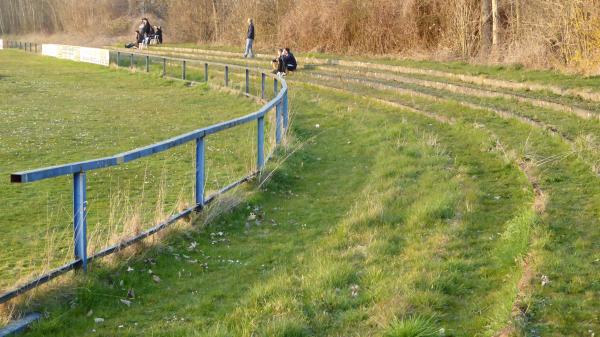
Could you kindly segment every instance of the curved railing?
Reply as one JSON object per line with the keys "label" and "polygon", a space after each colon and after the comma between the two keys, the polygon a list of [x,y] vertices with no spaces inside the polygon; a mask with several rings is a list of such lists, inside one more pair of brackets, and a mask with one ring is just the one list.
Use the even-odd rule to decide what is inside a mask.
{"label": "curved railing", "polygon": [[[186,72],[192,64],[200,64],[204,66],[205,82],[209,80],[208,72],[210,67],[224,67],[224,86],[229,86],[229,69],[243,69],[245,74],[245,93],[250,96],[250,78],[252,71],[261,75],[261,89],[260,98],[264,101],[267,76],[273,79],[274,98],[268,101],[257,111],[244,116],[203,128],[150,145],[108,157],[13,173],[10,178],[12,183],[29,183],[69,175],[73,176],[73,212],[75,259],[70,262],[8,292],[0,295],[0,304],[5,302],[52,279],[73,269],[87,270],[87,263],[118,251],[160,231],[195,211],[199,211],[214,200],[218,196],[249,180],[261,172],[265,166],[265,117],[272,110],[276,110],[275,136],[276,144],[280,144],[283,136],[288,127],[288,88],[285,80],[269,73],[241,66],[210,62],[153,56],[137,53],[112,52],[111,63],[119,68],[123,57],[129,58],[129,67],[135,67],[135,58],[143,58],[145,62],[145,71],[148,72],[152,59],[158,59],[163,63],[163,76],[167,78],[167,62],[181,64],[181,79],[188,80]],[[156,154],[194,141],[196,145],[195,172],[195,204],[136,236],[129,238],[89,256],[87,250],[87,224],[86,173],[91,171],[120,165]],[[209,196],[205,196],[205,144],[208,136],[254,121],[257,123],[257,169]],[[11,41],[7,41],[7,48],[18,48],[27,51],[38,51],[38,44]]]}

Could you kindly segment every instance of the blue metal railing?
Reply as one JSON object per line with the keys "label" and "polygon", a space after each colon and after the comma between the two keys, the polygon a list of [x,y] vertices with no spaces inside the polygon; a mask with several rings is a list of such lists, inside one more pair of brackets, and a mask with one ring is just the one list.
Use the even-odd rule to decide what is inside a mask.
{"label": "blue metal railing", "polygon": [[[131,245],[161,230],[209,204],[218,196],[248,181],[261,172],[265,166],[265,116],[275,108],[276,114],[276,127],[275,136],[277,145],[281,143],[282,137],[288,126],[288,88],[286,82],[269,73],[256,69],[260,73],[261,83],[260,97],[264,102],[266,76],[273,78],[274,88],[274,97],[254,113],[206,127],[150,145],[108,157],[13,173],[10,178],[12,183],[28,183],[72,174],[73,180],[73,231],[75,260],[70,262],[6,293],[0,295],[0,304],[5,302],[56,277],[74,269],[86,270],[89,262],[113,253]],[[95,170],[120,165],[162,152],[194,141],[196,145],[195,158],[195,205],[177,214],[134,237],[128,239],[106,248],[91,256],[87,255],[87,222],[86,173]],[[246,176],[224,187],[217,192],[207,197],[205,195],[205,151],[206,138],[210,135],[248,123],[257,121],[257,169]],[[224,85],[228,86],[230,68],[245,69],[245,93],[250,97],[250,80],[251,70],[247,67],[211,62],[152,56],[138,53],[128,53],[130,66],[134,67],[134,57],[142,55],[145,59],[145,71],[149,72],[151,59],[161,59],[163,67],[163,76],[167,76],[167,62],[181,62],[181,79],[186,80],[186,70],[190,63],[204,63],[204,80],[208,81],[209,65],[223,67],[225,72]],[[8,48],[16,48],[38,52],[37,44],[7,41]],[[114,65],[118,67],[123,53],[117,51]]]}

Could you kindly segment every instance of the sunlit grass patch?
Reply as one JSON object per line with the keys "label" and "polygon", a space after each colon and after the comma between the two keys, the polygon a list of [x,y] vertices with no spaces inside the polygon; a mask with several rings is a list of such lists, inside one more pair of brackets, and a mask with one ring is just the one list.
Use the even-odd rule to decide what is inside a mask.
{"label": "sunlit grass patch", "polygon": [[[239,95],[210,90],[206,85],[188,87],[179,82],[135,73],[43,57],[10,50],[1,51],[2,75],[0,82],[0,112],[3,122],[0,126],[0,175],[7,179],[0,179],[0,206],[3,252],[0,256],[0,289],[7,290],[17,282],[27,280],[72,259],[71,180],[65,177],[23,185],[9,184],[8,175],[14,172],[112,155],[156,142],[209,125],[253,112],[259,105]],[[149,158],[112,168],[88,172],[88,224],[89,252],[93,253],[155,224],[193,202],[194,174],[194,147],[186,145]],[[240,127],[238,131],[207,138],[207,190],[213,191],[254,170],[256,161],[254,148],[255,127]]]}

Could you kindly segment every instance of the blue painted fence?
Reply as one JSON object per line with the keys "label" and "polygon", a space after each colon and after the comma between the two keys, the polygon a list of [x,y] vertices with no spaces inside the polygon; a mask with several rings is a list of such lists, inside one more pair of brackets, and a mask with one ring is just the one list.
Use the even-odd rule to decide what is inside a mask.
{"label": "blue painted fence", "polygon": [[[162,230],[172,224],[209,204],[218,196],[248,181],[261,172],[265,166],[265,117],[270,111],[275,110],[276,116],[276,128],[275,132],[276,144],[280,144],[288,125],[288,88],[285,80],[257,69],[252,70],[246,67],[212,62],[153,56],[143,54],[115,52],[113,65],[119,67],[122,59],[129,59],[130,67],[135,67],[134,58],[144,57],[145,61],[145,71],[149,72],[152,59],[162,60],[163,76],[167,77],[167,62],[181,65],[181,79],[186,80],[188,66],[193,65],[204,65],[204,78],[207,82],[209,67],[223,68],[225,74],[224,85],[229,86],[229,69],[244,69],[245,79],[245,93],[250,97],[250,77],[252,73],[260,74],[261,82],[261,97],[264,101],[266,77],[273,79],[275,97],[269,101],[256,112],[234,119],[203,128],[150,145],[108,157],[13,173],[10,178],[12,183],[29,183],[67,175],[71,175],[73,179],[73,230],[75,259],[69,263],[12,290],[0,296],[1,304],[56,277],[74,269],[87,270],[87,263],[118,251]],[[86,173],[95,170],[120,165],[165,151],[190,142],[196,143],[195,177],[195,205],[171,217],[138,235],[107,248],[89,257],[87,253],[87,226]],[[205,196],[205,149],[208,136],[251,122],[257,122],[257,171],[253,172],[209,196]],[[17,48],[36,53],[39,49],[37,44],[25,42],[7,41],[7,48]]]}

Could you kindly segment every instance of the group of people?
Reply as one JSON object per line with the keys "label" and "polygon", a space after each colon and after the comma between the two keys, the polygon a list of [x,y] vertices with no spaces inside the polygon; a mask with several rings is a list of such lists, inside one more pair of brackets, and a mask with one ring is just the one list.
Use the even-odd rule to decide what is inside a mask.
{"label": "group of people", "polygon": [[[140,49],[153,43],[159,44],[163,44],[163,32],[161,26],[152,26],[147,18],[143,18],[140,23],[136,32],[136,42],[127,44],[125,48],[140,48]],[[289,71],[295,71],[297,68],[297,62],[295,57],[289,48],[282,48],[277,50],[277,56],[272,61],[273,73],[282,76],[286,76]],[[248,22],[248,27],[246,37],[246,47],[243,56],[244,58],[248,57],[253,58],[254,56],[253,48],[255,36],[255,29],[253,19],[249,17]]]}
{"label": "group of people", "polygon": [[[285,76],[290,71],[295,71],[297,68],[297,63],[296,59],[292,53],[289,48],[283,48],[277,50],[277,54],[276,58],[272,60],[273,73],[281,76]],[[249,57],[252,58],[254,57],[253,48],[255,36],[255,31],[253,19],[249,17],[248,22],[248,27],[246,37],[246,47],[243,56],[245,58]]]}
{"label": "group of people", "polygon": [[125,46],[127,48],[137,48],[141,49],[145,46],[152,44],[163,44],[163,32],[161,26],[152,26],[147,18],[143,18],[140,23],[136,32],[135,43],[130,43]]}

